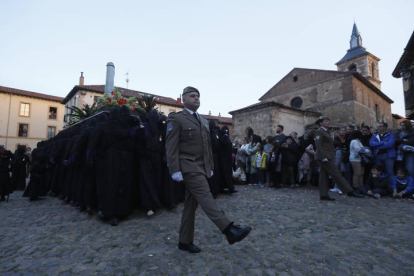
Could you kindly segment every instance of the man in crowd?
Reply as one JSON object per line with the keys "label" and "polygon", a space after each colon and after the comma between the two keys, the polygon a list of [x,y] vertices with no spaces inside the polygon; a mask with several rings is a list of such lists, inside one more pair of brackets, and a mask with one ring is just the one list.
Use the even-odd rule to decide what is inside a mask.
{"label": "man in crowd", "polygon": [[369,147],[369,143],[372,136],[372,134],[369,126],[363,126],[361,129],[363,136],[361,140],[361,142],[365,147]]}
{"label": "man in crowd", "polygon": [[394,134],[390,133],[388,130],[388,124],[384,122],[377,124],[377,132],[372,135],[369,145],[372,150],[375,160],[375,164],[384,168],[388,176],[388,183],[390,188],[392,184],[392,179],[394,175],[394,164],[396,156],[396,150],[394,146],[395,144],[395,138]]}
{"label": "man in crowd", "polygon": [[274,136],[274,140],[273,141],[279,144],[280,147],[286,140],[286,136],[283,132],[284,130],[284,126],[282,125],[277,125],[276,132],[276,136]]}
{"label": "man in crowd", "polygon": [[214,165],[212,154],[208,121],[196,112],[200,105],[200,93],[195,87],[186,87],[183,92],[183,100],[184,110],[180,112],[170,114],[167,121],[166,148],[167,159],[169,170],[173,180],[179,182],[183,181],[186,188],[186,194],[183,212],[182,214],[178,248],[193,253],[197,253],[202,250],[193,244],[194,238],[194,229],[196,208],[199,204],[211,221],[219,228],[222,233],[226,235],[229,244],[241,241],[249,234],[252,229],[251,227],[240,228],[228,220],[224,213],[217,205],[210,191],[207,179],[213,175]]}
{"label": "man in crowd", "polygon": [[[369,126],[363,126],[362,128],[361,126],[362,137],[361,142],[364,147],[369,147],[369,143],[371,139],[372,135],[371,131]],[[371,170],[372,164],[366,163],[364,165],[364,175],[363,177],[364,183],[367,181],[369,174]]]}

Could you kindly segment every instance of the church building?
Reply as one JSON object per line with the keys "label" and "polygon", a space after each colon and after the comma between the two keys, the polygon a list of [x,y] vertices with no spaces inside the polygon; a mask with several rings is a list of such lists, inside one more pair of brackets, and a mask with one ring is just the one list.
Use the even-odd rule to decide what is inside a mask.
{"label": "church building", "polygon": [[333,129],[352,124],[359,128],[364,125],[375,127],[378,122],[385,122],[392,125],[391,105],[393,101],[381,91],[381,83],[379,75],[379,58],[368,52],[362,44],[362,38],[354,22],[350,43],[350,47],[346,54],[336,63],[338,71],[301,68],[295,68],[291,71],[259,99],[260,102],[229,113],[233,116],[233,137],[244,137],[249,129],[253,129],[254,133],[261,135],[275,135],[276,125],[284,125],[286,135],[295,130],[300,135],[308,128],[317,127],[313,124],[320,115],[329,116]]}

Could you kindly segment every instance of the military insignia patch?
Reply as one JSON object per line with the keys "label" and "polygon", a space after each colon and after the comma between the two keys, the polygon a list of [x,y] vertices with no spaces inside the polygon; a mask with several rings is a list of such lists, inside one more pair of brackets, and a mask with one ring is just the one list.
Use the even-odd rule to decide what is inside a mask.
{"label": "military insignia patch", "polygon": [[171,131],[173,128],[172,122],[171,124],[170,122],[167,126],[167,131]]}

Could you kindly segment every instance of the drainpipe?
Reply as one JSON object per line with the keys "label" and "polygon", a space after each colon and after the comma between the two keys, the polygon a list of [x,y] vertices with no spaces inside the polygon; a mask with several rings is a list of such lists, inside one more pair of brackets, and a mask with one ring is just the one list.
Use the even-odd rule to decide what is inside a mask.
{"label": "drainpipe", "polygon": [[6,137],[5,148],[7,149],[8,136],[9,130],[9,123],[10,117],[11,101],[12,93],[10,93],[9,104],[8,117],[7,126],[6,133]]}

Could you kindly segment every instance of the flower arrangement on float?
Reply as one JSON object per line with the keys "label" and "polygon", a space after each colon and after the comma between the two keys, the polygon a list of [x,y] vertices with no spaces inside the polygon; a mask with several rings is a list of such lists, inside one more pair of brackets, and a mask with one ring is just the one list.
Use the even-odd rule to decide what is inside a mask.
{"label": "flower arrangement on float", "polygon": [[102,97],[98,100],[98,105],[101,110],[113,107],[121,107],[125,105],[126,106],[131,110],[136,110],[134,109],[139,108],[137,105],[137,100],[135,97],[125,98],[122,95],[118,90],[116,87],[111,93],[111,95],[107,94],[109,93],[104,93]]}
{"label": "flower arrangement on float", "polygon": [[152,109],[156,109],[155,107],[157,103],[157,100],[155,96],[151,95],[144,95],[146,94],[142,95],[140,99],[138,99],[138,101],[139,107],[140,107],[147,113],[149,113]]}

